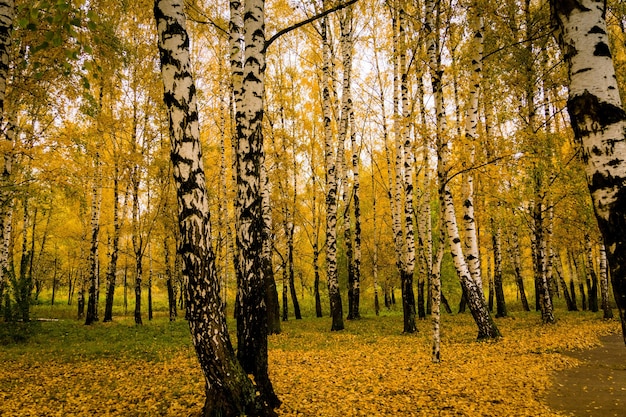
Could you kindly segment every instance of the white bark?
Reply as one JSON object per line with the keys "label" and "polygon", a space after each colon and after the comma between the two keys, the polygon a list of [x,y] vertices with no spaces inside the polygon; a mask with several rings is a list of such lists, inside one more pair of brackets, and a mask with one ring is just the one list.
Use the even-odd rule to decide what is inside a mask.
{"label": "white bark", "polygon": [[[472,4],[470,22],[470,26],[473,33],[470,48],[473,54],[472,59],[472,71],[465,128],[466,146],[469,146],[469,156],[468,165],[471,169],[475,161],[476,144],[478,139],[479,93],[482,69],[484,21],[477,2]],[[481,293],[483,292],[481,275],[478,236],[474,211],[474,179],[472,171],[468,171],[465,175],[464,190],[463,218],[465,230],[465,254],[471,275]]]}
{"label": "white bark", "polygon": [[337,268],[337,182],[336,159],[332,128],[332,124],[331,81],[331,50],[328,32],[328,20],[325,16],[321,22],[321,28],[323,55],[322,82],[322,108],[324,119],[326,187],[326,256],[327,278],[332,323],[331,330],[340,330],[344,329],[343,320],[343,311],[338,280]]}
{"label": "white bark", "polygon": [[568,66],[569,84],[568,110],[576,139],[581,143],[586,170],[587,180],[600,230],[603,235],[614,293],[621,319],[623,336],[626,343],[626,272],[623,266],[626,262],[626,191],[626,113],[622,106],[610,49],[605,18],[606,2],[599,0],[576,0],[567,2],[551,0],[554,21],[558,30],[557,36]]}

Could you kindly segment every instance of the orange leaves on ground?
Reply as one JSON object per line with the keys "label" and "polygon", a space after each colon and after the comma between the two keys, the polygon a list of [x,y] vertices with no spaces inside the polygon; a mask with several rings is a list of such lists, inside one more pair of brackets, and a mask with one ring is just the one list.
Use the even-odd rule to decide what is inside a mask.
{"label": "orange leaves on ground", "polygon": [[[498,324],[506,337],[496,342],[474,342],[475,328],[469,315],[450,317],[444,321],[441,364],[432,364],[430,360],[430,323],[419,322],[420,334],[400,335],[401,319],[396,316],[365,319],[349,323],[343,332],[329,332],[329,319],[308,319],[283,323],[283,334],[270,337],[270,372],[275,389],[284,404],[278,411],[281,416],[349,417],[366,416],[559,416],[540,401],[541,395],[549,385],[551,372],[577,364],[562,353],[567,350],[588,348],[598,344],[598,336],[619,331],[617,321],[605,322],[590,314],[567,315],[554,325],[542,326],[535,315],[527,314],[515,319],[501,319]],[[204,402],[204,382],[192,347],[182,342],[179,350],[147,359],[131,352],[121,355],[94,355],[84,354],[55,359],[49,352],[41,355],[30,347],[21,354],[4,357],[0,346],[0,416],[185,416],[198,414]]]}

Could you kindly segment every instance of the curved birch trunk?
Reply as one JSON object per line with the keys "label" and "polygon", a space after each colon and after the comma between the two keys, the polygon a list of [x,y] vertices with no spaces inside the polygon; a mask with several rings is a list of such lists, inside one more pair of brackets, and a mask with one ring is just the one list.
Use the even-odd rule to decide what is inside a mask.
{"label": "curved birch trunk", "polygon": [[[443,215],[442,227],[446,229],[451,253],[461,284],[466,300],[478,329],[478,339],[496,338],[501,336],[499,331],[489,312],[482,292],[472,278],[463,253],[452,195],[448,185],[447,144],[444,140],[444,134],[446,126],[445,107],[443,95],[442,74],[438,41],[439,13],[435,0],[427,0],[426,5],[426,28],[428,32],[427,49],[431,70],[431,80],[435,101],[437,132],[436,137],[438,164],[437,169],[439,184],[439,198]],[[435,23],[432,18],[436,17]]]}
{"label": "curved birch trunk", "polygon": [[183,275],[187,284],[187,304],[189,324],[195,349],[205,377],[206,398],[203,410],[203,416],[238,416],[248,412],[255,416],[255,391],[254,386],[237,360],[230,339],[220,297],[219,281],[216,275],[215,257],[211,247],[211,230],[207,191],[202,159],[194,83],[190,72],[189,46],[182,0],[155,0],[154,11],[159,39],[159,47],[164,89],[164,101],[168,110],[171,141],[171,156],[178,203],[178,219],[180,234],[179,252],[183,262]]}
{"label": "curved birch trunk", "polygon": [[613,289],[622,325],[622,332],[626,343],[626,250],[626,162],[626,115],[621,102],[607,34],[607,28],[605,19],[606,1],[584,0],[561,1],[551,0],[553,18],[558,30],[557,36],[568,67],[569,83],[569,97],[567,105],[575,137],[582,147],[587,180],[600,230],[603,236]]}

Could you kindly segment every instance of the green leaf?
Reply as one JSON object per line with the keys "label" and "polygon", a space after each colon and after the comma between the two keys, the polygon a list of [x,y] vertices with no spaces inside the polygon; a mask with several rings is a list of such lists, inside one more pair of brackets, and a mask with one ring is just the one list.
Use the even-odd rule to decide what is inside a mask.
{"label": "green leaf", "polygon": [[29,23],[29,19],[25,17],[21,17],[23,18],[18,19],[17,23],[18,27],[22,28],[26,28]]}

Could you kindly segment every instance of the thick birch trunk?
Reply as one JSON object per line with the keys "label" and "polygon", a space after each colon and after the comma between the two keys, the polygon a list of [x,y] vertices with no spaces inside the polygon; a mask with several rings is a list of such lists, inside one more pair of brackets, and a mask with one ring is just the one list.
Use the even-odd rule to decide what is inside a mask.
{"label": "thick birch trunk", "polygon": [[337,183],[336,160],[333,144],[331,100],[330,79],[331,52],[328,35],[328,20],[325,16],[320,23],[323,48],[322,91],[325,143],[326,196],[326,258],[327,276],[330,304],[330,312],[332,319],[331,331],[344,330],[343,317],[343,310],[337,271]]}
{"label": "thick birch trunk", "polygon": [[607,34],[607,28],[605,19],[606,1],[590,0],[558,1],[551,0],[553,17],[558,29],[557,36],[568,67],[569,83],[568,110],[575,136],[582,146],[588,184],[600,230],[603,235],[614,293],[622,325],[623,336],[626,344],[626,246],[626,162],[623,157],[626,153],[626,115],[621,102]]}
{"label": "thick birch trunk", "polygon": [[[13,154],[12,149],[15,129],[10,117],[4,139],[0,139],[4,153],[1,162],[0,183],[0,304],[4,303],[3,294],[6,283],[6,278],[8,269],[9,245],[11,237],[12,211],[12,205],[9,201],[10,197],[7,191],[11,175]],[[14,0],[1,0],[0,5],[0,124],[4,119],[6,90],[9,78],[10,61],[11,37],[15,13]]]}
{"label": "thick birch trunk", "polygon": [[2,296],[7,285],[7,278],[10,267],[10,246],[12,231],[13,207],[13,199],[10,192],[13,161],[14,157],[13,152],[13,147],[16,131],[16,127],[13,121],[14,117],[11,117],[5,129],[4,139],[0,139],[6,147],[4,156],[0,162],[2,163],[0,175],[0,268],[0,304],[4,303]]}
{"label": "thick birch trunk", "polygon": [[189,323],[196,352],[205,377],[206,385],[206,399],[203,411],[203,416],[238,416],[245,413],[256,415],[254,386],[237,360],[231,344],[220,297],[219,281],[216,275],[215,257],[211,248],[211,232],[206,185],[202,159],[195,94],[195,87],[190,70],[188,39],[182,0],[155,0],[154,10],[159,38],[159,47],[164,87],[164,99],[168,112],[172,145],[171,156],[178,201],[178,220],[181,240],[179,250],[183,263],[183,275],[187,285],[187,304]]}
{"label": "thick birch trunk", "polygon": [[4,121],[5,102],[7,86],[9,80],[10,58],[11,38],[15,13],[15,5],[13,0],[2,0],[0,3],[0,121]]}
{"label": "thick birch trunk", "polygon": [[262,261],[263,235],[264,225],[262,203],[261,166],[264,161],[264,156],[262,122],[264,113],[265,47],[265,5],[263,0],[251,0],[245,2],[243,10],[244,45],[245,43],[241,105],[237,104],[235,116],[236,124],[237,175],[236,219],[237,229],[238,264],[240,284],[238,291],[240,309],[237,315],[238,357],[245,371],[253,375],[259,396],[258,401],[268,413],[280,405],[268,375],[267,350],[267,337],[268,331],[265,280]]}

